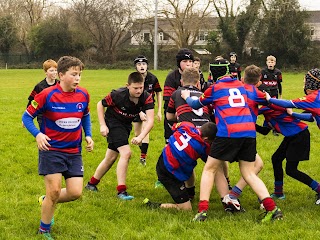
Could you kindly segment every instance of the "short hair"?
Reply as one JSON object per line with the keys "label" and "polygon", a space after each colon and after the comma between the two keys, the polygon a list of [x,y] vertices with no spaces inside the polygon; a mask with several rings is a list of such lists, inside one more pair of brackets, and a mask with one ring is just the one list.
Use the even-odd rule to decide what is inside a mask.
{"label": "short hair", "polygon": [[81,71],[82,70],[84,69],[84,64],[78,58],[70,56],[62,56],[58,61],[57,66],[57,70],[59,74],[60,72],[64,74],[65,73],[72,67],[79,67]]}
{"label": "short hair", "polygon": [[220,60],[225,58],[221,55],[217,55],[219,56],[216,56],[214,60]]}
{"label": "short hair", "polygon": [[181,77],[185,85],[186,84],[191,84],[193,85],[197,83],[200,79],[200,77],[199,70],[193,67],[189,68],[187,68],[182,72]]}
{"label": "short hair", "polygon": [[207,137],[209,141],[213,141],[216,136],[217,130],[216,124],[212,122],[208,122],[203,125],[202,125],[200,129],[202,139],[203,137]]}
{"label": "short hair", "polygon": [[244,71],[244,82],[248,84],[254,85],[258,83],[260,79],[261,75],[261,69],[255,65],[250,65],[246,67]]}
{"label": "short hair", "polygon": [[43,69],[46,73],[48,69],[52,67],[57,68],[57,62],[51,59],[47,59],[49,60],[44,61],[43,65]]}
{"label": "short hair", "polygon": [[266,60],[269,61],[275,61],[276,63],[276,57],[272,56],[274,55],[270,55],[268,56],[267,56]]}
{"label": "short hair", "polygon": [[198,57],[194,57],[194,61],[198,61],[201,62],[201,59]]}
{"label": "short hair", "polygon": [[142,74],[138,72],[131,72],[133,73],[129,74],[127,83],[129,84],[127,85],[131,85],[133,83],[139,83],[144,82],[144,80]]}

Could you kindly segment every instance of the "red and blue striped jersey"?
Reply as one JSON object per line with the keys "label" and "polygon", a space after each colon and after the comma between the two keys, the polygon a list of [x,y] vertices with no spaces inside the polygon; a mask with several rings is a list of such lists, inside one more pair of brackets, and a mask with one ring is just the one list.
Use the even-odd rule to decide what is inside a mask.
{"label": "red and blue striped jersey", "polygon": [[164,163],[168,171],[174,175],[178,180],[182,181],[186,181],[191,177],[193,170],[197,164],[197,159],[200,158],[205,161],[206,161],[210,149],[210,145],[204,141],[201,137],[201,133],[192,123],[188,122],[183,122],[174,124],[173,129],[173,133],[170,137],[168,143],[162,152]]}
{"label": "red and blue striped jersey", "polygon": [[318,90],[304,97],[299,98],[292,100],[284,100],[271,98],[268,102],[273,103],[279,106],[287,108],[297,108],[305,110],[310,113],[311,113],[315,120],[316,120],[318,128],[320,129],[320,90]]}
{"label": "red and blue striped jersey", "polygon": [[270,106],[264,106],[259,109],[259,114],[263,114],[265,119],[265,124],[266,126],[271,125],[276,131],[280,133],[286,137],[292,136],[297,134],[308,128],[307,124],[294,117],[289,115],[286,110],[286,109],[278,106],[272,105]]}
{"label": "red and blue striped jersey", "polygon": [[250,109],[254,122],[256,122],[258,114],[259,114],[259,105],[267,105],[268,103],[268,101],[266,99],[266,95],[265,93],[260,91],[256,86],[248,84],[244,84],[244,86],[247,92],[248,100],[248,105]]}
{"label": "red and blue striped jersey", "polygon": [[315,119],[317,123],[318,128],[320,129],[320,91],[318,90],[304,97],[292,100],[292,102],[296,108],[298,108],[306,110],[308,112],[312,113],[312,115]]}
{"label": "red and blue striped jersey", "polygon": [[239,80],[228,77],[225,77],[220,79],[213,85],[207,89],[204,93],[199,99],[200,104],[204,105],[208,105],[212,103],[215,111],[215,121],[217,125],[217,136],[222,137],[237,138],[241,138],[245,137],[254,138],[256,137],[255,122],[252,117],[248,104],[247,92],[244,87],[244,86]]}
{"label": "red and blue striped jersey", "polygon": [[89,102],[90,98],[87,90],[79,86],[72,92],[64,92],[59,83],[54,86],[44,89],[43,91],[36,95],[34,99],[28,107],[26,111],[32,118],[36,117],[39,113],[43,113],[43,119],[40,127],[40,131],[51,139],[49,142],[50,145],[49,150],[71,153],[77,153],[81,152],[82,132],[82,117],[89,115]]}

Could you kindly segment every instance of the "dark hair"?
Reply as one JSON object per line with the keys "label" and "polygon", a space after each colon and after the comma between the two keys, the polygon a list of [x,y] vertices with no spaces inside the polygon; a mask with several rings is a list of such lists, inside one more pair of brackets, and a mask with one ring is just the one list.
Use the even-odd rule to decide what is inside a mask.
{"label": "dark hair", "polygon": [[223,76],[230,74],[229,69],[229,64],[230,64],[228,60],[224,59],[220,59],[216,60],[212,63],[209,64],[209,70],[212,76],[212,78],[214,82],[216,81]]}
{"label": "dark hair", "polygon": [[65,73],[70,69],[68,68],[75,67],[79,67],[81,71],[82,70],[84,69],[84,64],[78,58],[70,56],[64,56],[60,58],[57,63],[57,72],[60,73],[60,72],[64,74]]}
{"label": "dark hair", "polygon": [[135,65],[139,62],[146,62],[144,63],[148,64],[148,60],[145,56],[141,55],[140,55],[134,59],[134,65]]}
{"label": "dark hair", "polygon": [[186,48],[183,48],[179,50],[176,56],[177,64],[178,68],[180,68],[180,62],[183,60],[190,60],[194,61],[194,57],[192,51]]}
{"label": "dark hair", "polygon": [[143,76],[138,72],[131,72],[133,73],[129,74],[127,83],[130,85],[130,84],[135,83],[139,83],[144,82]]}
{"label": "dark hair", "polygon": [[201,133],[201,137],[207,137],[209,141],[213,141],[216,136],[217,130],[216,124],[212,122],[208,122],[203,125],[202,125],[200,129]]}

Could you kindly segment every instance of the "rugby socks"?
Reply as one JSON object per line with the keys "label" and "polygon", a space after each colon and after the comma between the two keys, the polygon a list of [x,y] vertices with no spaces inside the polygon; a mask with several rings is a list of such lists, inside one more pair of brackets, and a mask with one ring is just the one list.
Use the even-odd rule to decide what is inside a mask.
{"label": "rugby socks", "polygon": [[126,185],[118,185],[117,188],[118,194],[126,191],[127,188]]}
{"label": "rugby socks", "polygon": [[277,196],[282,196],[283,194],[283,181],[275,181],[274,184],[274,194]]}
{"label": "rugby socks", "polygon": [[195,186],[192,187],[188,188],[186,188],[190,201],[191,200],[193,200],[195,195]]}
{"label": "rugby socks", "polygon": [[93,177],[95,176],[92,176],[89,182],[89,184],[94,185],[96,185],[101,181],[95,178]]}
{"label": "rugby socks", "polygon": [[238,199],[242,193],[242,190],[236,186],[235,186],[230,190],[229,195],[231,199]]}
{"label": "rugby socks", "polygon": [[200,200],[198,206],[198,212],[207,211],[209,207],[209,201],[205,200]]}
{"label": "rugby socks", "polygon": [[46,224],[41,221],[40,222],[39,233],[41,234],[43,233],[50,232],[51,224],[52,223]]}
{"label": "rugby socks", "polygon": [[141,151],[141,155],[140,158],[146,159],[148,149],[149,145],[149,143],[142,143],[140,147]]}
{"label": "rugby socks", "polygon": [[313,190],[318,193],[320,193],[320,185],[317,181],[313,180],[310,185],[310,186],[312,189]]}
{"label": "rugby socks", "polygon": [[262,202],[264,207],[266,211],[271,211],[275,209],[276,205],[274,201],[271,197],[268,197],[262,200]]}

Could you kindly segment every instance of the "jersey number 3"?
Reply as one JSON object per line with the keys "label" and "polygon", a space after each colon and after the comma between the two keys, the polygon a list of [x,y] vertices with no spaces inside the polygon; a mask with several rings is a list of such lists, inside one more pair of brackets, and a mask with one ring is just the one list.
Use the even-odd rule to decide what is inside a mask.
{"label": "jersey number 3", "polygon": [[228,96],[229,105],[232,107],[240,107],[245,106],[245,100],[243,96],[241,94],[240,90],[236,88],[232,88],[230,89],[229,90],[229,98]]}
{"label": "jersey number 3", "polygon": [[188,143],[191,139],[191,137],[185,132],[184,131],[183,135],[180,136],[179,139],[180,140],[182,144],[180,146],[179,144],[176,140],[174,143],[174,144],[177,149],[177,150],[181,151],[187,147],[188,145]]}

